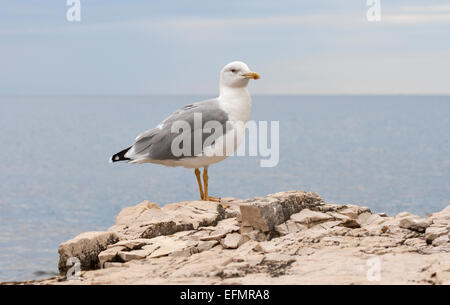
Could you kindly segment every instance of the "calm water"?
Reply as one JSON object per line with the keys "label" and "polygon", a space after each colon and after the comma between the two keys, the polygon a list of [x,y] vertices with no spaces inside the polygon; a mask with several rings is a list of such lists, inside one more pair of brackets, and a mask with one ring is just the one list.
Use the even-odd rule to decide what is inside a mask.
{"label": "calm water", "polygon": [[[137,204],[145,198],[162,204],[198,198],[197,187],[192,170],[151,165],[108,164],[109,156],[130,144],[137,134],[156,125],[170,113],[181,106],[205,97],[167,97],[68,97],[0,98],[0,212],[0,281],[37,278],[57,271],[57,248],[60,243],[88,230],[103,230],[112,225],[118,212],[124,207]],[[298,189],[318,192],[324,199],[340,203],[353,203],[369,206],[373,211],[391,214],[406,210],[422,215],[439,210],[450,203],[450,97],[426,96],[325,96],[256,96],[253,100],[252,119],[257,120],[280,120],[280,162],[276,168],[261,168],[257,157],[231,158],[213,166],[210,171],[211,194],[244,198],[283,190]]]}

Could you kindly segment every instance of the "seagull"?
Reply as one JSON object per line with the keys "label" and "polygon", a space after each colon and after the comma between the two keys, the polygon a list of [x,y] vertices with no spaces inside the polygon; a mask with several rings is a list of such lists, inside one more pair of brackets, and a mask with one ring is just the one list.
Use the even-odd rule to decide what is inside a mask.
{"label": "seagull", "polygon": [[[125,161],[132,164],[151,163],[172,167],[177,166],[193,169],[197,180],[201,200],[220,202],[220,198],[209,196],[208,191],[208,169],[210,165],[221,161],[234,153],[244,137],[247,123],[250,118],[251,108],[251,97],[247,89],[248,84],[250,79],[260,79],[259,74],[251,71],[245,63],[239,61],[235,61],[226,65],[220,72],[219,97],[194,103],[180,108],[154,128],[137,135],[133,145],[111,156],[110,162]],[[202,185],[200,168],[203,168],[203,185]]]}

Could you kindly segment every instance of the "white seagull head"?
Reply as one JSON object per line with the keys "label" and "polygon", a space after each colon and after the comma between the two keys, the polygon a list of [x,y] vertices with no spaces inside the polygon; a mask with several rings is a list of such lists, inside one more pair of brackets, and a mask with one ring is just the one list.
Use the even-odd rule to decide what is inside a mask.
{"label": "white seagull head", "polygon": [[235,61],[228,64],[221,70],[220,79],[220,86],[222,87],[239,88],[243,88],[247,86],[250,79],[255,79],[255,80],[260,78],[259,74],[250,70],[248,66],[244,63],[239,61]]}

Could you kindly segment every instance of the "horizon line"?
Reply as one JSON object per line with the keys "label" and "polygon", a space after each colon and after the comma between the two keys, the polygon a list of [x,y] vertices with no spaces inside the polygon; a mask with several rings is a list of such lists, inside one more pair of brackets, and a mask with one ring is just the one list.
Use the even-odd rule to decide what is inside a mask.
{"label": "horizon line", "polygon": [[[137,97],[160,96],[208,96],[212,95],[217,96],[217,94],[207,93],[176,93],[134,94],[87,94],[84,93],[80,94],[0,94],[0,98],[9,97]],[[297,94],[283,93],[258,93],[250,95],[254,96],[450,96],[450,93],[374,93],[322,93],[301,93]]]}

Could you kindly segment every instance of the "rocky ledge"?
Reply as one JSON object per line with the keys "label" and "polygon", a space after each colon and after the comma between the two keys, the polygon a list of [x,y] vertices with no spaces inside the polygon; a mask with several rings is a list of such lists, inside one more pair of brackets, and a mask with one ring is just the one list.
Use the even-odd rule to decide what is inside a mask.
{"label": "rocky ledge", "polygon": [[[160,207],[155,203],[145,201],[135,206],[123,209],[117,217],[115,225],[105,232],[90,232],[84,233],[60,245],[59,277],[36,282],[43,284],[371,284],[450,284],[450,205],[441,211],[423,218],[404,212],[393,217],[372,213],[369,208],[346,204],[342,205],[324,202],[318,194],[299,191],[288,191],[245,200],[225,198],[222,203],[195,201],[170,204]],[[66,275],[73,275],[73,262],[79,262],[81,277],[75,278]]]}

